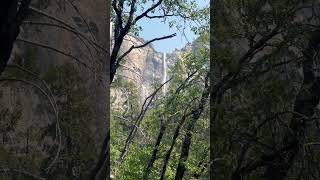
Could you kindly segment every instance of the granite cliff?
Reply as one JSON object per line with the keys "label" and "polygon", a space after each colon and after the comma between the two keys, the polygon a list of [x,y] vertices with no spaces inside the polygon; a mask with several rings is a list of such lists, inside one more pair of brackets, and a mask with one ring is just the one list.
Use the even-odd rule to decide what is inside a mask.
{"label": "granite cliff", "polygon": [[[116,77],[120,77],[124,79],[128,82],[132,82],[136,87],[139,94],[140,104],[153,92],[155,83],[163,83],[170,79],[169,78],[168,72],[171,66],[177,61],[181,60],[181,58],[184,53],[193,51],[196,45],[196,41],[191,43],[186,44],[184,48],[180,49],[175,49],[172,53],[167,53],[159,52],[153,48],[152,44],[145,47],[139,49],[135,49],[128,54],[124,63],[120,67],[117,72]],[[141,38],[136,36],[128,35],[126,37],[121,50],[122,53],[127,51],[132,45],[140,45],[145,43],[146,41]],[[111,95],[118,98],[121,102],[125,96],[121,92],[114,88],[111,88]],[[162,93],[165,93],[167,84],[162,90]]]}
{"label": "granite cliff", "polygon": [[20,34],[12,52],[8,67],[2,75],[0,85],[0,113],[1,125],[0,134],[3,139],[1,147],[0,163],[5,167],[19,169],[36,174],[54,174],[55,179],[85,179],[95,162],[106,134],[106,124],[109,112],[105,110],[109,104],[107,95],[108,91],[107,67],[105,62],[109,55],[104,48],[107,47],[109,30],[105,19],[107,6],[104,0],[96,0],[94,4],[89,0],[72,1],[68,0],[51,1],[45,0],[34,0],[30,9],[30,15],[22,25]]}

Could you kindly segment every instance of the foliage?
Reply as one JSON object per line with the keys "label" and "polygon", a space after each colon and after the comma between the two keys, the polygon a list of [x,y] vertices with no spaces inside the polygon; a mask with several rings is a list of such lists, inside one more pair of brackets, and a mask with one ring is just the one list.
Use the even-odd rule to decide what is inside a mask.
{"label": "foliage", "polygon": [[[148,179],[158,179],[163,163],[163,159],[171,144],[173,135],[178,124],[185,111],[190,112],[193,108],[197,108],[197,104],[204,89],[204,81],[209,69],[209,52],[206,45],[208,44],[208,34],[203,34],[198,40],[198,48],[193,52],[185,52],[181,59],[177,59],[177,63],[172,66],[170,70],[169,75],[172,79],[169,84],[166,96],[159,95],[154,101],[144,116],[142,121],[138,128],[138,132],[133,142],[123,163],[119,166],[118,158],[120,155],[129,132],[135,119],[140,112],[140,108],[135,109],[131,109],[132,116],[129,118],[120,110],[116,104],[111,104],[111,130],[111,163],[112,173],[116,179],[140,179],[145,172],[145,169],[154,149],[154,144],[162,125],[166,125],[166,130],[160,144],[158,154],[151,172]],[[209,171],[202,172],[201,170],[204,164],[208,163],[208,150],[209,120],[208,104],[206,104],[206,109],[197,122],[193,135],[192,147],[190,150],[190,156],[186,164],[188,170],[186,176],[193,177],[197,172],[203,177],[207,177]],[[184,135],[182,130],[175,145],[167,168],[166,175],[166,179],[173,179],[175,175],[179,159],[181,145]],[[135,87],[129,87],[132,83],[118,77],[113,84],[114,91],[121,88],[130,95],[124,101],[131,99],[129,102],[139,102],[138,98],[133,92],[137,91]],[[186,128],[187,124],[193,119],[189,116],[182,128]],[[135,105],[140,107],[142,102]],[[122,122],[126,119],[126,126]],[[159,84],[153,88],[157,89]],[[127,125],[128,121],[131,127]]]}
{"label": "foliage", "polygon": [[[213,86],[217,87],[221,79],[230,77],[234,78],[223,91],[221,102],[215,101],[212,107],[214,113],[218,114],[212,122],[211,139],[213,159],[217,159],[213,164],[212,176],[217,179],[284,179],[288,178],[313,179],[319,175],[318,167],[311,168],[312,161],[304,159],[309,155],[317,158],[316,151],[310,151],[302,150],[298,153],[291,148],[285,149],[290,144],[303,149],[309,138],[315,140],[311,132],[315,131],[313,122],[306,126],[302,125],[295,126],[296,117],[301,122],[304,122],[294,114],[299,111],[308,117],[315,116],[298,108],[297,101],[304,96],[308,96],[308,93],[301,93],[305,87],[303,82],[309,78],[299,70],[305,67],[304,62],[307,58],[304,53],[306,47],[306,37],[310,37],[310,32],[314,30],[310,24],[315,23],[316,13],[312,15],[303,12],[312,11],[308,8],[319,6],[308,1],[288,1],[240,0],[232,1],[226,0],[215,4],[217,10],[214,17],[215,27],[214,31],[213,68],[217,73],[213,75],[214,82]],[[300,135],[291,132],[293,131],[304,131]],[[305,171],[315,173],[310,176]],[[296,145],[291,139],[296,139]],[[305,102],[304,107],[310,103]],[[291,162],[290,157],[295,157]]]}
{"label": "foliage", "polygon": [[[95,141],[95,134],[91,125],[94,120],[93,115],[90,109],[90,103],[87,88],[79,74],[79,70],[72,64],[68,64],[57,67],[51,66],[42,78],[48,84],[57,104],[59,113],[59,127],[55,120],[55,116],[49,115],[52,122],[35,133],[31,127],[26,132],[20,132],[21,127],[16,129],[17,124],[21,124],[21,114],[18,105],[15,111],[17,112],[12,113],[7,109],[1,108],[0,114],[2,121],[1,132],[4,146],[1,147],[0,159],[2,168],[9,168],[10,176],[1,176],[1,178],[28,179],[29,177],[24,174],[11,175],[13,169],[23,172],[27,172],[37,174],[41,172],[49,179],[82,179],[87,177],[98,155],[98,147]],[[11,133],[19,139],[27,134],[27,144],[13,150],[12,142],[7,142],[7,135]],[[22,72],[15,69],[10,69],[6,73],[10,76],[17,78],[23,78],[29,81],[35,81],[35,77],[27,76]],[[36,64],[31,62],[36,60],[29,55],[30,60],[28,64],[19,64],[30,72],[36,70]],[[52,107],[43,103],[38,108],[43,109],[47,109],[47,113],[51,111]],[[38,148],[35,144],[28,145],[28,140],[33,143],[37,142],[42,147]],[[55,163],[48,173],[47,169],[54,160]],[[59,141],[59,132],[61,132],[61,145]],[[58,150],[60,154],[56,157]]]}
{"label": "foliage", "polygon": [[[53,93],[56,98],[59,109],[60,122],[59,123],[61,129],[60,130],[62,134],[62,147],[57,166],[50,173],[53,179],[58,175],[62,177],[76,179],[86,177],[90,169],[87,167],[92,167],[95,161],[97,154],[97,146],[94,141],[95,134],[90,125],[94,119],[91,111],[90,110],[90,103],[88,97],[88,92],[86,86],[83,82],[78,70],[71,64],[67,64],[60,67],[51,67],[43,78],[50,84]],[[46,132],[55,138],[56,136],[55,123],[48,127]],[[44,165],[51,161],[54,156],[50,156],[43,165]],[[58,146],[55,146],[53,153],[57,150]]]}

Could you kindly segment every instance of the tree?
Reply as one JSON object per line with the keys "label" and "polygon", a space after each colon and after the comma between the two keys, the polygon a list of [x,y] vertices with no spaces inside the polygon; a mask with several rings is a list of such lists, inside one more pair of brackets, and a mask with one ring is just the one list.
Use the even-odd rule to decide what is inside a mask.
{"label": "tree", "polygon": [[[32,174],[39,179],[44,178],[54,178],[51,173],[54,172],[62,178],[88,178],[89,172],[97,159],[98,147],[106,133],[108,118],[107,106],[108,104],[107,91],[108,79],[107,60],[109,56],[108,45],[109,37],[105,34],[109,34],[105,25],[105,16],[108,11],[105,1],[96,1],[90,12],[83,10],[84,4],[89,2],[59,1],[55,2],[38,0],[32,2],[23,0],[21,1],[4,1],[1,6],[1,74],[1,85],[9,86],[17,84],[26,87],[31,92],[31,97],[43,98],[44,105],[42,110],[48,112],[50,124],[46,129],[38,128],[41,132],[32,137],[26,136],[27,148],[26,158],[34,156],[32,160],[26,161],[18,157],[21,149],[26,147],[17,148],[16,156],[9,156],[12,163],[2,165],[9,167],[1,167],[1,173],[3,174],[9,171],[12,176],[4,178],[17,178],[12,174],[17,172],[25,178],[32,178]],[[36,146],[33,142],[51,136],[53,141],[47,145],[44,140],[45,147],[41,153],[35,154],[34,149],[30,148]],[[86,152],[88,138],[91,138],[91,152],[88,158],[83,158],[83,154],[77,151],[71,152],[73,148]],[[13,45],[23,53],[13,53],[11,65],[7,65]],[[54,68],[51,64],[62,66],[53,71],[49,79],[43,79],[47,74],[46,70]],[[102,172],[97,172],[99,179],[108,176],[108,168],[104,168]],[[70,72],[60,73],[64,70],[64,64],[72,63]],[[33,66],[47,64],[47,69],[38,69]],[[79,87],[71,87],[67,85],[75,86],[74,82],[80,76]],[[94,19],[90,19],[88,14],[93,12],[97,14]],[[84,128],[79,125],[85,119],[88,126]],[[32,110],[33,116],[40,116],[42,112],[36,112]],[[64,42],[64,50],[57,42]],[[2,154],[6,157],[5,153],[9,148],[4,148]],[[67,95],[67,102],[61,103]],[[66,7],[70,10],[70,14],[66,13]],[[75,126],[73,130],[70,126],[73,122]],[[57,11],[48,11],[48,7]],[[86,102],[88,106],[84,106],[81,102]],[[68,102],[78,106],[69,106]],[[24,30],[19,34],[19,27]],[[42,52],[42,60],[38,58]],[[79,172],[85,166],[86,170]],[[91,128],[96,129],[93,134]],[[75,114],[82,115],[76,118]],[[20,136],[15,139],[24,139]],[[62,34],[65,39],[61,41]],[[79,140],[84,135],[88,136]],[[73,19],[70,15],[76,15]],[[5,92],[8,88],[2,88]],[[17,164],[17,158],[21,164]],[[42,156],[45,151],[46,157]],[[61,80],[64,75],[66,79]],[[55,88],[59,85],[61,89]],[[61,158],[63,163],[59,164]],[[27,11],[30,16],[26,16]],[[38,38],[41,34],[43,38]],[[37,103],[35,99],[32,103]],[[91,100],[87,101],[88,96]],[[43,57],[44,54],[49,56]],[[5,101],[4,105],[8,105]]]}
{"label": "tree", "polygon": [[[152,39],[142,44],[134,45],[123,52],[120,52],[121,48],[126,36],[133,33],[137,33],[141,27],[138,27],[137,22],[143,18],[164,20],[165,21],[171,17],[180,17],[184,22],[191,21],[195,21],[200,22],[206,16],[204,16],[208,11],[203,11],[195,9],[196,5],[194,1],[169,1],[161,0],[150,3],[143,1],[119,1],[115,0],[112,2],[113,14],[112,20],[115,25],[114,27],[113,40],[110,65],[111,69],[111,82],[113,82],[117,70],[123,62],[124,58],[135,49],[138,49],[147,46],[156,41],[162,40],[174,37],[175,34]],[[120,167],[129,150],[129,147],[135,137],[140,125],[140,122],[145,119],[145,114],[149,109],[149,105],[155,103],[153,100],[163,85],[161,85],[148,97],[150,98],[145,100],[146,107],[143,107],[136,119],[136,122],[132,128],[130,133],[127,138],[125,145],[121,151],[118,165]],[[169,26],[175,25],[182,30],[184,26],[179,23],[171,21]],[[150,169],[153,165],[151,161]],[[161,136],[158,141],[161,142]],[[155,157],[158,152],[155,152]]]}
{"label": "tree", "polygon": [[[194,134],[192,138],[192,146],[183,148],[183,152],[190,151],[190,156],[185,157],[184,153],[181,158],[186,160],[180,163],[180,168],[183,163],[187,165],[187,172],[185,177],[197,176],[202,177],[207,175],[205,169],[206,159],[208,151],[203,147],[208,146],[208,142],[204,138],[208,136],[208,103],[206,103],[208,99],[208,87],[204,88],[208,80],[209,54],[206,44],[208,44],[208,34],[198,39],[198,49],[194,52],[186,52],[183,56],[171,70],[168,90],[165,97],[157,96],[151,104],[148,110],[138,124],[133,122],[133,128],[137,126],[137,132],[135,136],[135,140],[131,140],[131,149],[126,148],[126,159],[121,162],[123,166],[117,166],[117,160],[113,161],[113,169],[116,169],[115,178],[125,179],[128,178],[140,178],[147,179],[156,177],[167,178],[174,178],[179,159],[176,159],[180,154],[179,150],[182,142],[179,139],[183,138],[186,127],[191,126],[188,131]],[[114,131],[113,140],[111,141],[113,145],[112,150],[115,155],[121,154],[123,145],[121,143],[126,144],[125,138],[121,139],[127,136],[126,130],[121,130],[121,125],[111,127]],[[125,120],[128,124],[136,119],[120,115],[123,113],[113,110],[115,120],[111,121],[114,124],[119,124]],[[163,84],[155,87],[156,93]],[[202,92],[204,92],[204,97],[200,101]],[[181,179],[184,175],[177,175]],[[114,103],[111,107],[117,107]],[[193,117],[193,113],[198,115]],[[197,132],[200,128],[201,132]]]}
{"label": "tree", "polygon": [[1,40],[0,49],[0,75],[1,75],[7,65],[8,62],[10,57],[14,42],[15,42],[16,38],[19,34],[20,30],[20,26],[23,20],[26,18],[28,10],[31,0],[24,0],[20,1],[16,0],[12,1],[13,0],[6,0],[1,3],[0,14],[0,31],[1,29],[0,36],[0,42]]}
{"label": "tree", "polygon": [[[311,167],[318,155],[312,148],[305,149],[308,142],[317,139],[313,132],[315,121],[311,120],[315,117],[316,106],[319,102],[318,96],[315,92],[317,78],[314,71],[316,59],[317,29],[317,14],[312,10],[319,4],[308,1],[298,1],[294,3],[287,1],[227,1],[216,2],[213,15],[214,29],[212,45],[213,49],[211,56],[214,60],[211,67],[216,71],[211,78],[212,86],[210,95],[212,104],[210,128],[211,134],[211,169],[211,177],[217,179],[285,179],[290,177],[307,179],[316,177],[318,173],[317,167]],[[313,54],[313,60],[310,59],[310,54]],[[299,75],[299,68],[303,73]],[[230,176],[230,168],[233,172]]]}
{"label": "tree", "polygon": [[[146,43],[139,45],[134,45],[124,52],[120,54],[120,49],[126,35],[133,31],[141,28],[137,27],[137,23],[143,18],[165,20],[169,17],[180,17],[185,21],[189,21],[198,19],[202,16],[191,8],[195,6],[195,1],[184,2],[186,1],[175,1],[159,0],[151,3],[151,5],[145,1],[129,0],[112,0],[112,6],[113,10],[112,12],[114,24],[114,43],[112,46],[111,58],[110,62],[111,72],[111,83],[113,80],[117,69],[126,55],[128,55],[132,50],[145,47],[146,46],[153,42],[170,38],[171,38],[177,35],[175,33],[170,35],[155,38],[146,42]],[[141,13],[138,13],[138,9],[142,11]],[[149,8],[145,8],[146,5]]]}

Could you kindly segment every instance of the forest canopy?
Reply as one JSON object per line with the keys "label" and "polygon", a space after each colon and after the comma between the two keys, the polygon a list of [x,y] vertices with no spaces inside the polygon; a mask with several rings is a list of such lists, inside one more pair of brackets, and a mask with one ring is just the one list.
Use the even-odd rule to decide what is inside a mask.
{"label": "forest canopy", "polygon": [[[85,1],[61,0],[2,0],[0,6],[0,179],[10,180],[31,179],[51,180],[60,179],[90,180],[121,179],[173,179],[284,180],[289,179],[320,180],[320,133],[319,120],[320,82],[319,75],[320,21],[320,1],[314,0],[216,0],[205,6],[198,0],[106,0]],[[153,46],[159,42],[170,43],[179,36],[188,39],[188,29],[197,37],[180,49],[165,53]],[[149,39],[143,37],[144,28],[141,21],[155,21],[171,29],[174,33],[162,32]],[[162,31],[161,28],[154,27],[154,31]]]}

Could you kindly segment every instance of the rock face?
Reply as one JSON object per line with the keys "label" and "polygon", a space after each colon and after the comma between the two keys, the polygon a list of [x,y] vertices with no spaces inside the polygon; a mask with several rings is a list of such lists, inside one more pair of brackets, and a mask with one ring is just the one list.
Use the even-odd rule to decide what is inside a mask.
{"label": "rock face", "polygon": [[[120,76],[135,84],[139,93],[141,91],[140,98],[142,100],[150,94],[152,84],[156,82],[161,82],[164,74],[163,61],[163,53],[160,53],[154,50],[153,46],[148,46],[139,49],[135,49],[127,55],[125,59],[123,64],[117,72],[117,76]],[[126,40],[125,40],[121,49],[121,52],[125,52],[133,45],[138,45],[146,43],[144,40],[138,37],[132,36],[126,36]]]}
{"label": "rock face", "polygon": [[[108,47],[109,39],[106,35],[109,31],[106,21],[107,6],[104,0],[97,0],[93,3],[89,0],[80,0],[76,1],[66,0],[51,1],[45,0],[36,0],[32,2],[31,14],[23,25],[21,32],[13,50],[10,64],[17,64],[23,69],[8,67],[1,78],[10,79],[1,81],[0,111],[4,113],[6,121],[1,122],[9,128],[1,128],[0,135],[4,137],[3,145],[1,151],[15,152],[9,159],[13,164],[16,157],[23,157],[30,158],[26,154],[34,155],[32,167],[20,167],[24,169],[30,168],[36,175],[40,169],[51,168],[51,172],[56,174],[56,178],[79,179],[86,179],[86,175],[93,164],[106,134],[107,123],[109,115],[107,108],[109,104],[108,99],[108,78],[107,59],[109,55],[104,47]],[[87,153],[86,158],[80,153]],[[89,150],[86,146],[91,143]],[[58,161],[60,166],[55,165]],[[65,160],[64,157],[71,157]]]}
{"label": "rock face", "polygon": [[[124,62],[118,70],[116,77],[121,77],[132,83],[136,86],[139,93],[141,103],[152,93],[154,89],[154,85],[166,82],[169,78],[168,73],[169,69],[180,59],[185,52],[189,52],[194,50],[196,42],[192,42],[194,43],[189,43],[183,48],[179,50],[177,49],[170,53],[164,53],[156,51],[153,47],[152,44],[145,47],[139,49],[135,49],[128,54]],[[145,43],[145,40],[139,37],[127,35],[125,38],[121,51],[122,53],[127,51],[132,45],[140,45]],[[111,96],[119,95],[119,91],[112,89],[111,92]],[[165,93],[165,91],[167,84],[163,87],[162,93]]]}
{"label": "rock face", "polygon": [[[108,38],[104,35],[108,33],[107,25],[105,21],[105,11],[106,7],[104,0],[99,0],[94,3],[88,0],[82,0],[74,2],[67,0],[52,1],[42,0],[33,1],[32,7],[37,10],[32,10],[29,18],[22,28],[19,38],[25,41],[17,41],[14,53],[12,53],[13,59],[18,55],[23,59],[22,66],[23,62],[34,61],[33,63],[37,66],[40,75],[46,74],[50,67],[71,64],[77,67],[78,71],[82,73],[81,76],[85,82],[85,86],[89,89],[94,89],[94,93],[90,94],[93,106],[101,106],[101,112],[95,112],[98,127],[104,127],[107,115],[105,111],[106,103],[101,101],[105,95],[105,91],[107,84],[106,69],[106,63],[101,63],[107,59],[108,55],[102,48],[92,45],[94,41],[101,47],[107,47]],[[96,132],[101,132],[99,139],[103,139],[103,130],[101,129]],[[33,42],[38,44],[25,43],[27,41]],[[68,28],[58,28],[59,25]],[[91,110],[95,111],[100,108],[94,108]],[[101,117],[101,113],[106,115]]]}

